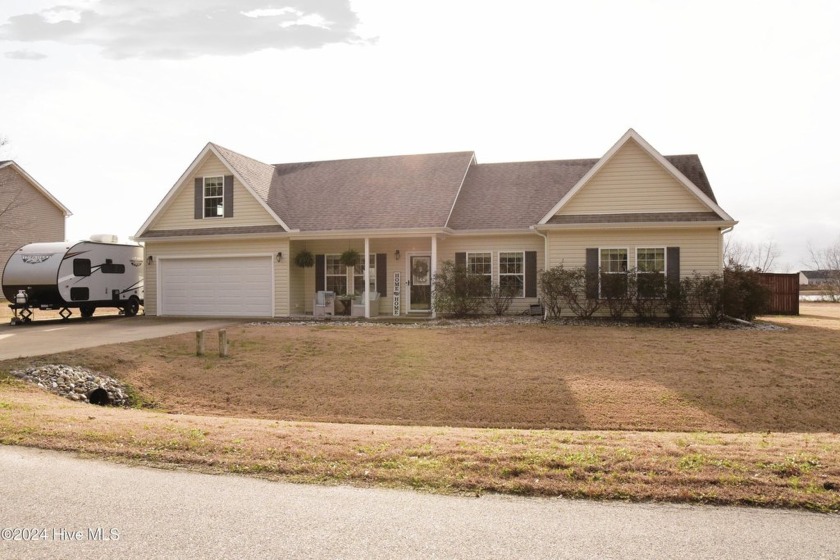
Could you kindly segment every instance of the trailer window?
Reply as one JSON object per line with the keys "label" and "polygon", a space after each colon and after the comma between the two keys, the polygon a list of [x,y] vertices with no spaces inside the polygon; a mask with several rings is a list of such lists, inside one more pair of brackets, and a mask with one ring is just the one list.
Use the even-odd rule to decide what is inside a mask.
{"label": "trailer window", "polygon": [[111,259],[106,259],[105,264],[101,265],[100,269],[103,274],[125,274],[125,266],[122,264],[114,264]]}
{"label": "trailer window", "polygon": [[70,291],[71,301],[87,301],[89,298],[89,288],[85,287],[86,288],[73,287]]}
{"label": "trailer window", "polygon": [[91,276],[91,261],[88,259],[73,259],[73,272],[74,276]]}

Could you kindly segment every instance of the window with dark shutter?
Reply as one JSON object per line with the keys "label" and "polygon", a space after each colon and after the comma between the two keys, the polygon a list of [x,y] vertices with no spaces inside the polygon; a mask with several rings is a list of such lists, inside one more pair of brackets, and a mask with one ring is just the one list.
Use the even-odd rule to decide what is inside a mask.
{"label": "window with dark shutter", "polygon": [[203,179],[199,177],[194,179],[194,218],[198,220],[203,218],[203,211],[204,213],[203,202],[204,194]]}
{"label": "window with dark shutter", "polygon": [[679,285],[681,272],[680,269],[680,247],[669,247],[665,250],[667,251],[666,264],[666,276],[668,285]]}
{"label": "window with dark shutter", "polygon": [[537,251],[525,251],[525,297],[537,297]]}
{"label": "window with dark shutter", "polygon": [[387,289],[388,285],[387,278],[387,254],[376,254],[376,282],[377,290],[383,297],[387,295]]}
{"label": "window with dark shutter", "polygon": [[599,252],[598,248],[586,248],[586,297],[589,299],[598,299],[599,283],[599,277],[598,273],[599,269]]}
{"label": "window with dark shutter", "polygon": [[321,291],[325,290],[325,255],[321,254],[315,256],[315,265],[316,287],[316,291]]}
{"label": "window with dark shutter", "polygon": [[224,178],[224,186],[223,195],[224,205],[223,216],[226,218],[233,217],[234,213],[234,201],[233,175],[226,175]]}

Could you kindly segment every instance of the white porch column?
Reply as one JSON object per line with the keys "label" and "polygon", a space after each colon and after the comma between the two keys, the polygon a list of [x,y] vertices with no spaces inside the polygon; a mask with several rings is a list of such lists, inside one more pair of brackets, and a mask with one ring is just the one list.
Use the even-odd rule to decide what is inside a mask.
{"label": "white porch column", "polygon": [[436,318],[436,312],[434,306],[435,293],[434,288],[434,279],[436,274],[437,264],[437,239],[436,235],[431,235],[431,255],[430,278],[430,296],[431,314],[432,318]]}
{"label": "white porch column", "polygon": [[364,309],[364,314],[365,318],[370,318],[370,300],[369,296],[370,276],[369,266],[370,260],[369,258],[370,246],[369,238],[366,237],[364,241],[365,248],[364,251],[364,266],[363,271],[364,284],[365,284],[363,293]]}

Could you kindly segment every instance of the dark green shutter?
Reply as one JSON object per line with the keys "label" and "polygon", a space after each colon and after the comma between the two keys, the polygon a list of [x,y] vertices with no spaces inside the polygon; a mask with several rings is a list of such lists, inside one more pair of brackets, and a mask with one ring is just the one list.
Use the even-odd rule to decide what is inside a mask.
{"label": "dark green shutter", "polygon": [[666,280],[669,285],[680,283],[680,247],[667,247],[666,260],[666,264],[667,268],[666,273]]}
{"label": "dark green shutter", "polygon": [[466,267],[466,253],[464,252],[456,252],[455,255],[455,265],[457,266]]}
{"label": "dark green shutter", "polygon": [[223,192],[224,214],[225,218],[233,217],[234,213],[233,190],[233,175],[228,175],[224,177],[224,188]]}
{"label": "dark green shutter", "polygon": [[377,290],[383,297],[387,295],[387,254],[376,254],[376,282]]}
{"label": "dark green shutter", "polygon": [[315,255],[315,257],[316,292],[325,290],[325,255]]}
{"label": "dark green shutter", "polygon": [[525,297],[537,297],[537,255],[536,251],[525,251]]}
{"label": "dark green shutter", "polygon": [[586,248],[586,297],[589,299],[598,299],[598,286],[599,256],[599,252],[597,248]]}
{"label": "dark green shutter", "polygon": [[194,183],[194,218],[198,220],[199,219],[203,219],[203,178],[195,178]]}

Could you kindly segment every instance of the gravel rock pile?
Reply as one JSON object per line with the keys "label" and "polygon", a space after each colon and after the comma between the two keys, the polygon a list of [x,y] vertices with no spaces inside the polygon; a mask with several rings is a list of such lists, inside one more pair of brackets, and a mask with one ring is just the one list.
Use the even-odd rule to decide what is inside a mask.
{"label": "gravel rock pile", "polygon": [[20,379],[34,384],[48,391],[75,401],[98,404],[106,404],[114,406],[130,406],[127,385],[109,376],[80,367],[64,365],[43,365],[20,370],[11,371],[11,374]]}

